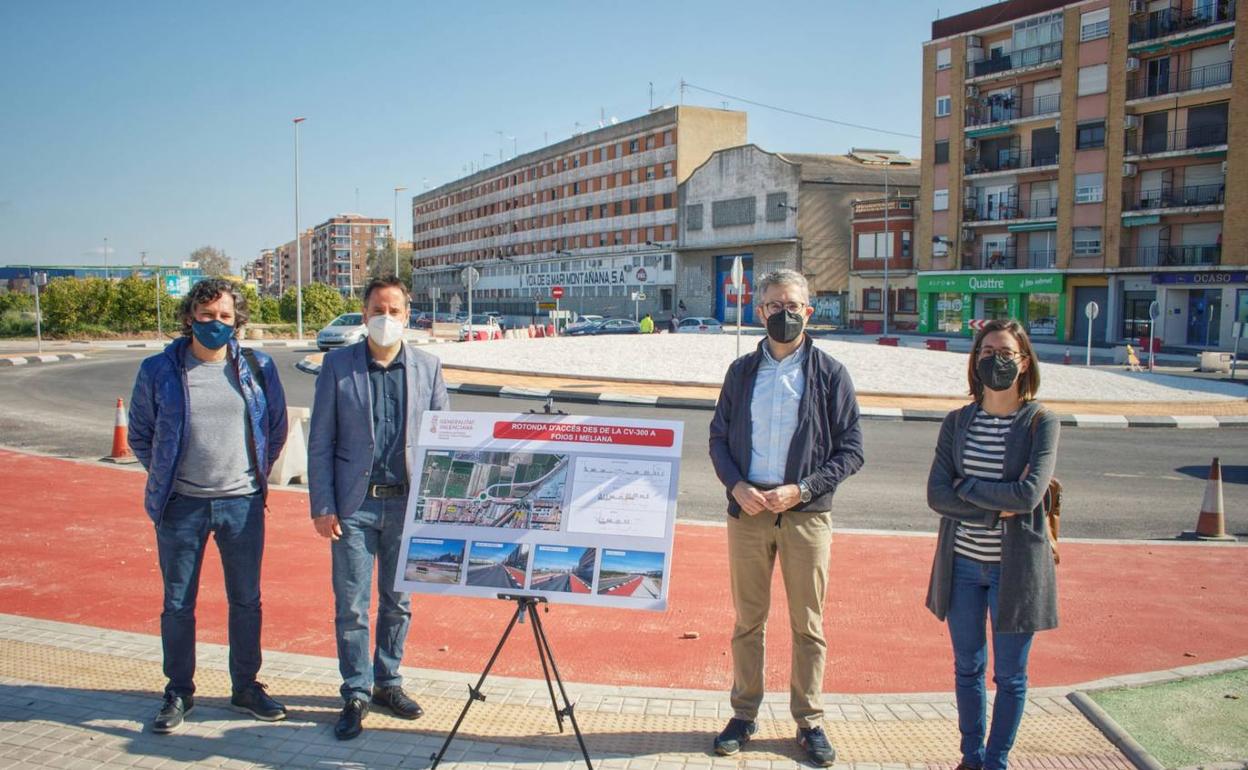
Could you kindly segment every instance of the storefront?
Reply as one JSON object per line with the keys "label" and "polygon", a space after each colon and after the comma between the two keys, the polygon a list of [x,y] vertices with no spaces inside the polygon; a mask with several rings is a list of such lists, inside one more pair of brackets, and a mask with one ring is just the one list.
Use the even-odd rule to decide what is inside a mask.
{"label": "storefront", "polygon": [[1162,318],[1157,335],[1164,345],[1206,348],[1225,348],[1233,344],[1232,325],[1235,321],[1248,322],[1248,271],[1205,270],[1197,272],[1169,272],[1152,274],[1151,279],[1157,291],[1157,300],[1162,309]]}
{"label": "storefront", "polygon": [[1009,318],[1018,319],[1038,341],[1065,338],[1065,312],[1064,275],[1056,273],[959,273],[937,275],[921,275],[918,279],[919,307],[919,332],[924,334],[935,333],[971,335],[970,321]]}

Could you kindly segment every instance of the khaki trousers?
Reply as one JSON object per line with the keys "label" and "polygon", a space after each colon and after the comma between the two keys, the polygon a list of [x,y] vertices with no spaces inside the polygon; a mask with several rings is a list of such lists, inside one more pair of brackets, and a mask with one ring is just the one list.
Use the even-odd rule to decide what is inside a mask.
{"label": "khaki trousers", "polygon": [[770,593],[774,563],[778,555],[789,608],[789,619],[793,642],[790,679],[790,713],[801,728],[819,726],[823,718],[821,691],[827,645],[823,634],[822,613],[827,586],[832,536],[831,512],[785,512],[776,526],[777,515],[765,512],[753,517],[743,512],[739,518],[728,517],[727,526],[731,588],[736,617],[732,640],[734,681],[730,699],[736,719],[755,720],[764,697],[765,632],[770,606]]}

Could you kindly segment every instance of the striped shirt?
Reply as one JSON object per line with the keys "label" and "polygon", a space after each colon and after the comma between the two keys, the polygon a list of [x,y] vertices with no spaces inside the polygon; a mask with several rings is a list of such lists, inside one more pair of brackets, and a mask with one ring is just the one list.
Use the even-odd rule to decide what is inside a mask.
{"label": "striped shirt", "polygon": [[[1002,417],[993,416],[981,409],[977,410],[968,432],[962,458],[964,471],[968,477],[975,477],[991,481],[1002,481],[1004,473],[1005,440],[1018,412]],[[992,528],[961,522],[957,526],[954,549],[956,554],[982,563],[1000,563],[1001,543],[1002,530],[1000,524]]]}

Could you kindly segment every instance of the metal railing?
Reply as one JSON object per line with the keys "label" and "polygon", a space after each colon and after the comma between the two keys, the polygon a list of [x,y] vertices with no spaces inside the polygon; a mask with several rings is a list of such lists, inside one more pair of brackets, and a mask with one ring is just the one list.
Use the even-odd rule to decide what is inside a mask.
{"label": "metal railing", "polygon": [[1220,265],[1221,245],[1210,245],[1178,245],[1139,247],[1121,247],[1120,252],[1120,264],[1124,267],[1205,266]]}
{"label": "metal railing", "polygon": [[1012,194],[1004,200],[990,200],[980,201],[976,198],[969,198],[964,206],[963,221],[970,222],[995,221],[1055,217],[1057,213],[1057,198],[1036,198],[1019,202]]}
{"label": "metal railing", "polygon": [[1142,189],[1138,191],[1128,191],[1124,193],[1124,210],[1132,211],[1181,207],[1217,205],[1224,203],[1224,183],[1180,186],[1169,185],[1151,189]]}
{"label": "metal railing", "polygon": [[1228,130],[1227,124],[1216,124],[1174,131],[1150,133],[1139,132],[1129,144],[1129,153],[1139,155],[1199,148],[1227,144]]}
{"label": "metal railing", "polygon": [[1129,81],[1127,99],[1133,99],[1177,93],[1230,84],[1232,76],[1232,63],[1228,61],[1214,64],[1177,71],[1178,72],[1152,75],[1143,74]]}
{"label": "metal railing", "polygon": [[1056,250],[1028,250],[1028,267],[1032,269],[1051,269],[1056,268]]}
{"label": "metal railing", "polygon": [[1018,50],[975,62],[972,68],[973,76],[981,76],[1003,72],[1023,67],[1033,66],[1057,60],[1062,57],[1062,45],[1060,41]]}
{"label": "metal railing", "polygon": [[1009,95],[1003,95],[983,97],[967,107],[965,122],[967,126],[979,126],[1040,115],[1055,114],[1060,112],[1061,94],[1050,94],[1026,99]]}
{"label": "metal railing", "polygon": [[1057,165],[1059,156],[1056,149],[1036,151],[1031,149],[1024,150],[1018,149],[1007,149],[984,155],[976,159],[966,161],[964,172],[968,175],[986,173],[997,171],[1040,167]]}
{"label": "metal railing", "polygon": [[1236,17],[1234,3],[1223,0],[1206,8],[1194,7],[1188,10],[1177,7],[1173,7],[1152,12],[1145,17],[1131,22],[1129,29],[1129,43],[1135,43],[1193,30],[1232,20]]}

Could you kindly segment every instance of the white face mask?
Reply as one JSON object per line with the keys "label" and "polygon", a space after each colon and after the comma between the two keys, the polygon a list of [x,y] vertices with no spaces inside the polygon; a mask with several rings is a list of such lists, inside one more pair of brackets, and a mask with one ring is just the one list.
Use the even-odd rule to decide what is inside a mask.
{"label": "white face mask", "polygon": [[402,339],[403,325],[400,321],[387,315],[379,315],[370,319],[367,324],[369,337],[375,344],[383,348],[389,348],[399,343]]}

